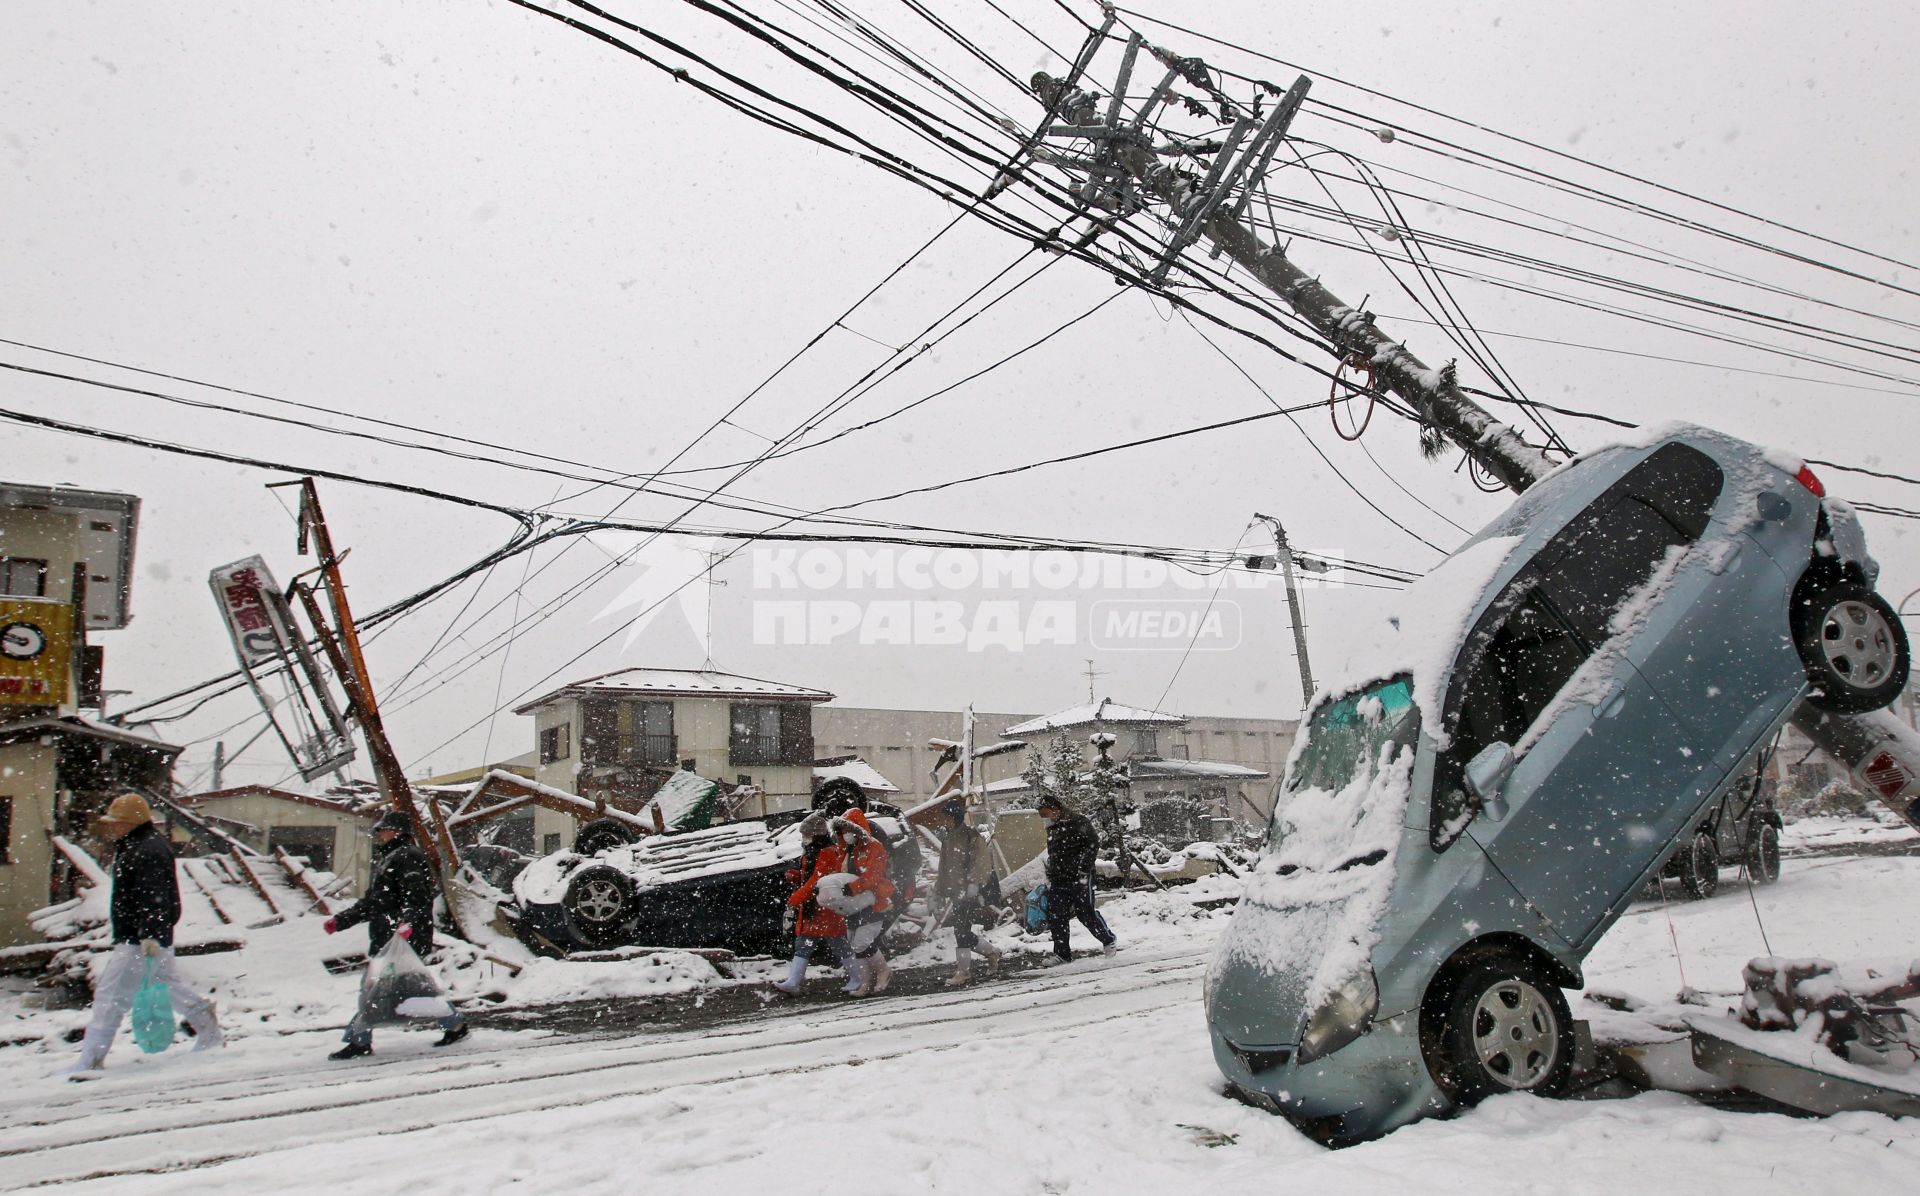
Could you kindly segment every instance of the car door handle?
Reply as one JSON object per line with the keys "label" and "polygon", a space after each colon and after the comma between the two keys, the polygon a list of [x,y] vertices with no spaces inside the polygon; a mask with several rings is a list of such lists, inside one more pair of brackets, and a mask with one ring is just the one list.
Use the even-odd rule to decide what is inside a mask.
{"label": "car door handle", "polygon": [[1625,706],[1627,693],[1627,686],[1621,683],[1596,705],[1597,717],[1607,719],[1617,716]]}

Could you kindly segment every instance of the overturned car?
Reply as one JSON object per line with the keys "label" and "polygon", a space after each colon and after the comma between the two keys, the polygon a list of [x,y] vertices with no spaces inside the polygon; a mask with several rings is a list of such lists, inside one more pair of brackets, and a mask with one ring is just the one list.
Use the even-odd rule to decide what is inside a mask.
{"label": "overturned car", "polygon": [[[698,830],[651,835],[625,841],[605,822],[584,827],[575,850],[555,853],[529,863],[513,882],[513,901],[500,905],[501,914],[529,947],[550,954],[633,945],[682,948],[724,948],[740,954],[783,954],[791,948],[791,918],[786,899],[794,887],[788,871],[799,867],[805,852],[798,825],[804,810],[732,822]],[[890,846],[890,870],[896,885],[906,892],[920,868],[920,848],[896,808],[875,802],[868,807],[873,829]]]}
{"label": "overturned car", "polygon": [[1756,755],[1802,701],[1849,713],[1888,705],[1907,681],[1908,647],[1897,617],[1872,588],[1878,572],[1856,519],[1804,465],[1707,429],[1674,426],[1576,459],[1545,478],[1404,596],[1392,629],[1313,705],[1277,795],[1269,839],[1210,968],[1205,996],[1215,1058],[1235,1095],[1286,1115],[1324,1142],[1357,1141],[1500,1091],[1561,1092],[1573,1068],[1576,1030],[1562,988],[1580,988],[1585,955],[1676,851],[1700,849],[1697,832],[1748,779]]}

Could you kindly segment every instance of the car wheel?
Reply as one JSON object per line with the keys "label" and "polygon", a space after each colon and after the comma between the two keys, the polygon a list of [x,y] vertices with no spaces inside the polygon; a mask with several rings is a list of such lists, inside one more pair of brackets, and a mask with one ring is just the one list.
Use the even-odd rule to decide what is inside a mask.
{"label": "car wheel", "polygon": [[1705,899],[1714,895],[1718,888],[1720,863],[1718,849],[1712,832],[1704,830],[1695,834],[1685,852],[1680,874],[1683,888],[1689,896],[1695,899]]}
{"label": "car wheel", "polygon": [[1747,847],[1746,864],[1749,876],[1759,885],[1771,885],[1779,880],[1781,873],[1781,862],[1778,830],[1770,823],[1762,822],[1757,825],[1750,836]]}
{"label": "car wheel", "polygon": [[611,866],[600,865],[580,869],[571,880],[562,901],[567,917],[568,929],[575,939],[594,947],[616,945],[619,941],[622,927],[632,917],[635,902],[633,882]]}
{"label": "car wheel", "polygon": [[614,819],[604,818],[586,822],[577,833],[574,846],[575,853],[585,856],[591,856],[607,850],[625,846],[633,842],[635,837],[629,828]]}
{"label": "car wheel", "polygon": [[1515,1090],[1555,1096],[1564,1090],[1573,1069],[1574,1039],[1571,1014],[1562,991],[1529,963],[1509,958],[1499,958],[1471,966],[1456,982],[1446,1003],[1439,1045],[1444,1073],[1442,1084],[1461,1104],[1472,1104],[1489,1095]]}
{"label": "car wheel", "polygon": [[1805,593],[1796,593],[1791,619],[1794,639],[1813,686],[1808,699],[1819,708],[1840,713],[1863,713],[1889,706],[1906,685],[1910,664],[1909,646],[1901,619],[1875,591],[1855,582],[1839,581],[1801,586]]}

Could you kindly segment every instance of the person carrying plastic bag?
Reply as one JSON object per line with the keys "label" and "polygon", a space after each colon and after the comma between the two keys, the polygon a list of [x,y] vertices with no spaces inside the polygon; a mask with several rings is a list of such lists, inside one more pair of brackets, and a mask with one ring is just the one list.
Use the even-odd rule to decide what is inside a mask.
{"label": "person carrying plastic bag", "polygon": [[142,990],[160,986],[166,995],[163,1024],[159,1003],[149,996],[140,1009],[143,1025],[135,1027],[142,1049],[151,1052],[165,1048],[173,1039],[173,1011],[178,1008],[195,1034],[195,1051],[224,1046],[224,1036],[211,1001],[186,986],[176,969],[172,932],[182,913],[173,852],[164,835],[153,823],[149,803],[137,793],[126,793],[117,797],[91,828],[95,834],[114,843],[110,913],[113,947],[95,985],[93,1015],[83,1039],[80,1060],[63,1073],[79,1079],[100,1069],[116,1035]]}
{"label": "person carrying plastic bag", "polygon": [[370,958],[362,983],[357,1010],[345,1033],[350,1047],[357,1042],[366,1048],[356,1054],[371,1054],[372,1027],[415,1020],[436,1020],[445,1034],[456,1041],[467,1033],[463,1017],[448,1003],[434,975],[411,946],[412,926],[403,924],[381,949]]}
{"label": "person carrying plastic bag", "polygon": [[[427,974],[421,957],[432,952],[433,878],[423,851],[411,841],[411,821],[398,810],[385,812],[375,824],[374,869],[367,893],[360,901],[328,919],[323,928],[329,935],[365,921],[369,930],[369,982],[376,978],[379,960],[403,954],[413,962],[395,961],[396,976],[402,970]],[[363,1007],[343,1033],[347,1044],[328,1057],[337,1061],[372,1054],[372,1025],[391,1018],[369,1017],[365,1002],[367,990],[363,983]],[[437,1017],[444,1032],[434,1046],[445,1047],[461,1041],[469,1032],[464,1020],[448,1006],[445,1014],[419,1015]],[[430,993],[418,995],[439,997],[437,984]],[[404,926],[410,930],[407,937],[395,933]]]}

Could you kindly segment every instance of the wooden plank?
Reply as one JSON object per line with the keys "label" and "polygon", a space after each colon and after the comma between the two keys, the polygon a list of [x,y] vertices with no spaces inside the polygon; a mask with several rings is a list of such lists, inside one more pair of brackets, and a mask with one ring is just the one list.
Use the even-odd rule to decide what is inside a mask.
{"label": "wooden plank", "polygon": [[313,884],[307,868],[288,854],[284,848],[276,847],[274,851],[276,860],[289,879],[311,899],[313,907],[323,914],[330,916],[335,912],[326,895]]}
{"label": "wooden plank", "polygon": [[234,920],[230,913],[224,909],[209,886],[198,876],[196,870],[187,866],[187,861],[181,861],[180,872],[186,876],[196,889],[205,899],[222,924],[232,924]]}
{"label": "wooden plank", "polygon": [[268,892],[265,884],[240,849],[236,847],[230,853],[232,860],[245,880],[266,905],[274,916],[285,917],[284,913]]}

